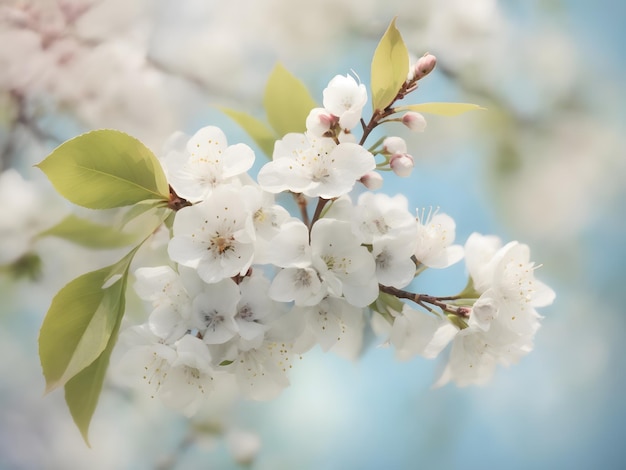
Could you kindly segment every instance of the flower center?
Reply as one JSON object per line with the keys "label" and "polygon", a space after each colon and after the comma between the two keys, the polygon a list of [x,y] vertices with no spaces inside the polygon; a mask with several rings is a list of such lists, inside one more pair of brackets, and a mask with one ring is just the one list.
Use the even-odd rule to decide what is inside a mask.
{"label": "flower center", "polygon": [[294,277],[294,281],[295,285],[299,288],[305,288],[310,286],[311,284],[311,277],[310,273],[303,269],[299,269],[301,270],[298,270]]}
{"label": "flower center", "polygon": [[241,308],[239,310],[237,314],[237,316],[243,320],[248,321],[255,321],[254,316],[254,312],[250,306],[246,304]]}
{"label": "flower center", "polygon": [[215,310],[205,313],[203,317],[207,330],[212,330],[214,333],[219,324],[224,321],[224,317]]}
{"label": "flower center", "polygon": [[210,245],[210,249],[216,250],[221,256],[224,252],[233,248],[232,245],[233,240],[232,236],[230,237],[226,237],[219,235],[217,235],[211,239]]}

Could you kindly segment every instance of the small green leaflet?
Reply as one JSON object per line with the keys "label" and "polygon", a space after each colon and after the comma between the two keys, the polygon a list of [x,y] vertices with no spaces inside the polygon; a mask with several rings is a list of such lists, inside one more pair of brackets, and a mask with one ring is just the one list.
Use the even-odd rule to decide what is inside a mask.
{"label": "small green leaflet", "polygon": [[[39,354],[44,376],[46,380],[46,393],[64,385],[73,377],[96,360],[106,348],[120,318],[124,313],[125,281],[132,258],[139,247],[136,247],[118,263],[83,275],[73,280],[60,290],[54,298],[41,327],[39,339]],[[111,282],[115,275],[117,282]]]}
{"label": "small green leaflet", "polygon": [[147,200],[169,200],[169,187],[164,173],[158,160],[151,151],[138,140],[122,132],[114,130],[98,130],[83,134],[60,145],[43,161],[37,165],[48,177],[57,191],[72,203],[93,209],[105,209],[126,206]]}
{"label": "small green leaflet", "polygon": [[306,129],[306,119],[310,111],[317,106],[304,84],[280,64],[277,64],[270,75],[266,87],[263,102],[269,123],[277,135],[281,137],[289,133],[303,133]]}
{"label": "small green leaflet", "polygon": [[[90,446],[88,435],[89,426],[97,405],[110,359],[111,353],[116,342],[123,315],[120,315],[114,327],[106,347],[96,360],[76,375],[65,384],[65,399],[73,419],[87,445]],[[122,295],[120,307],[122,312],[124,311],[124,298]],[[127,279],[124,277],[122,289],[125,293]]]}
{"label": "small green leaflet", "polygon": [[129,245],[140,238],[135,234],[125,233],[106,225],[102,225],[79,217],[75,215],[71,214],[56,225],[45,231],[39,234],[39,237],[51,236],[58,237],[88,248],[101,249],[106,249],[117,248]]}
{"label": "small green leaflet", "polygon": [[394,18],[378,44],[373,57],[371,67],[371,89],[373,110],[383,110],[392,103],[398,92],[407,79],[409,67],[409,55],[405,44],[395,24],[396,19]]}
{"label": "small green leaflet", "polygon": [[440,103],[436,102],[434,103],[426,103],[400,106],[394,109],[395,112],[413,111],[422,113],[446,116],[456,116],[470,111],[483,110],[487,109],[475,104],[465,103]]}
{"label": "small green leaflet", "polygon": [[230,117],[242,127],[270,160],[272,158],[274,145],[276,138],[275,133],[263,122],[246,113],[222,107],[220,110]]}

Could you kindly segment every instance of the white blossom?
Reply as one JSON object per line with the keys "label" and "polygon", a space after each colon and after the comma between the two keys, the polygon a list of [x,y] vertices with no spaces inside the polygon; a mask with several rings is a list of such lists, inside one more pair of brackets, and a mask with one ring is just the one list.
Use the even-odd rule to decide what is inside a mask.
{"label": "white blossom", "polygon": [[180,411],[185,415],[189,417],[194,415],[208,397],[213,388],[213,382],[215,373],[211,365],[211,356],[205,344],[197,337],[187,334],[176,343],[176,357],[173,361],[166,380],[162,385],[159,391],[159,396],[163,403],[172,408]]}
{"label": "white blossom", "polygon": [[469,237],[465,247],[467,255],[467,266],[474,283],[474,289],[481,294],[471,310],[468,326],[455,337],[447,366],[436,385],[442,385],[452,380],[459,386],[484,383],[491,378],[496,364],[509,365],[517,362],[532,350],[534,336],[540,325],[540,317],[535,308],[549,305],[554,300],[555,294],[553,290],[534,277],[535,265],[529,260],[530,254],[528,246],[513,241],[502,247],[496,237],[487,237],[474,233]]}
{"label": "white blossom", "polygon": [[285,302],[294,301],[296,305],[315,305],[326,295],[327,289],[316,270],[310,267],[299,268],[295,267],[289,267],[283,269],[277,273],[272,282],[269,292],[271,298],[278,301]]}
{"label": "white blossom", "polygon": [[179,196],[192,201],[199,201],[207,197],[213,189],[235,177],[248,171],[254,163],[254,153],[251,148],[244,144],[237,144],[228,146],[226,138],[222,130],[214,126],[208,126],[197,131],[189,140],[183,149],[172,149],[164,159],[170,178],[170,182]]}
{"label": "white blossom", "polygon": [[255,251],[253,257],[255,264],[265,264],[270,262],[270,252],[274,237],[281,233],[283,224],[292,218],[289,213],[284,207],[275,203],[273,194],[264,191],[259,187],[255,185],[244,185],[239,191],[247,211],[252,215],[252,219],[255,235]]}
{"label": "white blossom", "polygon": [[453,325],[444,317],[413,309],[404,304],[402,311],[395,317],[390,337],[390,341],[396,349],[396,356],[402,360],[407,360],[416,355],[420,355],[426,358],[434,358],[443,350],[458,333],[459,329]]}
{"label": "white blossom", "polygon": [[304,316],[307,325],[305,330],[294,344],[294,349],[300,352],[305,352],[315,344],[319,344],[324,351],[333,351],[349,359],[356,359],[361,349],[363,342],[364,318],[362,308],[352,306],[343,299],[328,296],[315,305],[306,307],[295,306],[288,315]]}
{"label": "white blossom", "polygon": [[254,274],[250,277],[246,277],[239,285],[241,295],[236,308],[235,322],[237,323],[238,333],[241,339],[239,343],[240,349],[249,349],[255,347],[260,347],[265,337],[265,333],[270,327],[269,323],[280,309],[276,302],[269,297],[270,280],[261,274]]}
{"label": "white blossom", "polygon": [[197,269],[199,275],[205,282],[213,283],[238,274],[245,275],[253,260],[255,235],[252,220],[238,192],[228,187],[221,187],[216,189],[202,202],[182,209],[177,212],[173,227],[174,235],[168,246],[168,252],[171,259],[183,265]]}
{"label": "white blossom", "polygon": [[144,300],[150,301],[153,308],[148,320],[148,325],[151,331],[160,338],[170,343],[181,337],[188,330],[190,323],[191,300],[178,274],[169,265],[150,268],[146,267],[135,270],[136,281],[134,286],[138,296]]}
{"label": "white blossom", "polygon": [[445,268],[457,262],[463,258],[463,247],[459,245],[451,245],[454,242],[456,225],[453,219],[447,215],[442,213],[428,214],[425,218],[422,210],[421,218],[418,213],[418,231],[416,249],[414,254],[417,260],[424,265],[433,268]]}
{"label": "white blossom", "polygon": [[283,235],[291,237],[292,243],[277,244],[276,249],[286,256],[277,260],[276,264],[284,267],[275,277],[270,288],[270,296],[279,301],[295,301],[296,305],[309,306],[315,305],[328,294],[338,297],[343,296],[351,304],[358,307],[364,307],[373,301],[378,293],[378,286],[375,276],[375,264],[372,256],[353,235],[348,222],[331,219],[320,219],[314,225],[310,233],[311,241],[309,246],[307,228],[301,223],[297,222],[286,224]]}
{"label": "white blossom", "polygon": [[125,329],[120,335],[117,358],[114,362],[113,370],[116,381],[122,384],[143,390],[145,394],[153,398],[159,395],[162,385],[166,382],[173,363],[176,359],[176,348],[171,344],[164,344],[163,340],[151,332],[146,324]]}
{"label": "white blossom", "polygon": [[398,288],[402,288],[406,286],[415,278],[416,266],[414,262],[411,258],[414,251],[414,238],[408,237],[399,237],[397,238],[391,238],[380,241],[373,245],[372,254],[375,258],[376,270],[376,277],[379,283],[388,286],[392,286]]}
{"label": "white blossom", "polygon": [[266,340],[260,347],[241,352],[229,367],[233,370],[242,394],[248,398],[256,400],[268,400],[277,396],[283,389],[289,385],[288,372],[292,368],[293,356],[290,345]]}
{"label": "white blossom", "polygon": [[497,357],[490,353],[490,346],[482,331],[478,331],[468,328],[459,332],[455,337],[453,341],[449,360],[445,368],[440,377],[435,384],[436,387],[441,386],[452,380],[459,386],[463,387],[471,384],[480,385],[486,383],[492,376],[495,370],[497,363]]}
{"label": "white blossom", "polygon": [[349,75],[346,76],[336,75],[329,83],[323,92],[323,104],[325,109],[335,116],[339,118],[339,124],[344,129],[353,129],[361,118],[362,110],[367,101],[367,93],[365,85],[357,83],[355,79]]}
{"label": "white blossom", "polygon": [[361,146],[350,142],[336,144],[331,138],[318,138],[301,134],[286,134],[283,139],[276,142],[272,161],[264,165],[261,169],[258,176],[258,182],[263,189],[272,193],[276,193],[288,190],[311,197],[321,197],[327,199],[335,198],[348,193],[362,176],[375,168],[375,161],[373,155]]}
{"label": "white blossom", "polygon": [[352,221],[354,230],[363,238],[364,242],[374,244],[385,239],[395,239],[399,237],[417,237],[417,224],[415,219],[409,211],[407,198],[400,194],[391,197],[385,194],[376,194],[367,192],[360,195],[356,206],[353,210],[353,217]]}
{"label": "white blossom", "polygon": [[240,331],[234,317],[237,313],[237,305],[241,296],[239,288],[235,282],[230,279],[225,279],[219,282],[207,285],[203,291],[193,299],[191,314],[195,325],[202,336],[204,342],[208,344],[221,344],[233,338]]}
{"label": "white blossom", "polygon": [[342,296],[352,305],[359,307],[365,307],[375,300],[378,294],[378,285],[375,275],[375,263],[371,253],[356,240],[352,234],[349,223],[330,219],[321,219],[313,227],[311,231],[311,250],[313,264],[327,288],[329,293],[335,296]]}

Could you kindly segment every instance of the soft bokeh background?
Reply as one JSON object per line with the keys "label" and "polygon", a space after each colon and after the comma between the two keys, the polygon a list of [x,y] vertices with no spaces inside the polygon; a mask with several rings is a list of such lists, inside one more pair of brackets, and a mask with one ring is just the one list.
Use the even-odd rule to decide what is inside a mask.
{"label": "soft bokeh background", "polygon": [[[33,247],[43,260],[43,276],[38,283],[0,275],[0,469],[51,468],[236,468],[228,442],[243,444],[250,432],[263,442],[252,469],[557,468],[626,468],[626,452],[622,443],[626,418],[623,340],[626,324],[621,295],[626,276],[626,110],[626,67],[623,26],[626,7],[621,1],[510,0],[421,0],[247,1],[0,0],[0,169],[16,168],[31,186],[0,190],[0,240],[6,252],[11,222],[34,210],[30,228],[69,208],[53,194],[45,178],[33,166],[59,143],[89,129],[113,127],[137,136],[156,151],[173,130],[191,132],[210,123],[224,128],[231,142],[248,141],[245,134],[215,108],[224,104],[260,115],[262,90],[267,75],[277,60],[304,80],[317,98],[332,75],[353,71],[368,84],[369,62],[376,44],[393,15],[412,53],[419,56],[428,50],[439,58],[439,67],[422,84],[412,101],[470,101],[490,110],[454,118],[429,117],[426,133],[417,136],[397,127],[391,131],[406,138],[417,163],[411,179],[387,178],[384,191],[406,193],[414,207],[439,207],[457,220],[457,239],[462,243],[472,231],[497,234],[505,240],[517,239],[531,245],[533,259],[543,264],[537,275],[556,289],[557,302],[542,312],[546,316],[533,352],[516,366],[500,370],[486,387],[430,389],[442,363],[420,359],[401,363],[375,340],[356,364],[314,350],[304,357],[292,375],[292,386],[273,402],[224,405],[222,400],[192,425],[157,403],[146,403],[112,386],[105,390],[90,430],[93,449],[86,448],[58,392],[42,398],[43,384],[36,347],[38,330],[52,295],[72,277],[104,264],[118,254],[86,252],[55,240],[40,240]],[[418,289],[438,294],[457,292],[464,282],[462,266],[445,273],[424,274]],[[193,430],[203,425],[211,431],[202,435]]]}

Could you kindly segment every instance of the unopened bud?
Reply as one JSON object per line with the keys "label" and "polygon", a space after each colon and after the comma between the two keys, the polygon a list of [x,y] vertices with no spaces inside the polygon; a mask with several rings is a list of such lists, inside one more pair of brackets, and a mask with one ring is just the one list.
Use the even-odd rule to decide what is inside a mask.
{"label": "unopened bud", "polygon": [[410,154],[402,153],[392,155],[390,162],[390,166],[396,175],[400,177],[407,177],[411,174],[414,164],[413,158]]}
{"label": "unopened bud", "polygon": [[427,124],[425,118],[420,114],[416,112],[409,111],[403,115],[402,119],[402,123],[412,131],[417,132],[423,132]]}
{"label": "unopened bud", "polygon": [[372,190],[376,190],[381,188],[383,184],[383,178],[379,173],[374,171],[370,171],[363,175],[359,180],[367,189]]}
{"label": "unopened bud", "polygon": [[330,130],[332,126],[338,122],[338,118],[334,116],[325,109],[323,108],[313,108],[310,112],[306,120],[306,127],[309,132],[316,136],[320,137]]}
{"label": "unopened bud", "polygon": [[436,57],[431,54],[427,53],[419,59],[414,66],[414,71],[413,75],[415,80],[419,80],[430,73],[435,68],[436,64]]}
{"label": "unopened bud", "polygon": [[402,138],[394,136],[384,138],[383,145],[383,149],[386,153],[391,154],[401,154],[407,152],[407,147],[406,142]]}

